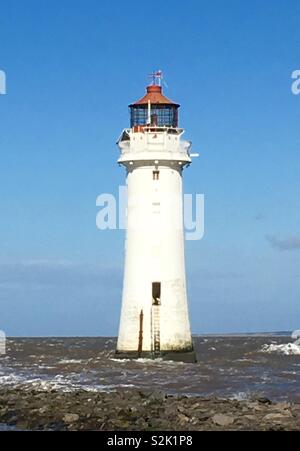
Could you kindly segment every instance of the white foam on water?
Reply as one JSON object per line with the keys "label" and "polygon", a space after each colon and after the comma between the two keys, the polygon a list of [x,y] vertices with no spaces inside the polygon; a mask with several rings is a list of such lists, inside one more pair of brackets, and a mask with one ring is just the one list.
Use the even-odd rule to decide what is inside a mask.
{"label": "white foam on water", "polygon": [[63,359],[59,361],[58,364],[80,364],[86,362],[83,360],[77,359],[79,360],[73,359]]}
{"label": "white foam on water", "polygon": [[288,343],[286,344],[276,344],[264,345],[261,350],[261,352],[268,353],[276,353],[284,355],[300,355],[300,345],[295,343]]}
{"label": "white foam on water", "polygon": [[8,374],[10,375],[6,375],[0,376],[0,385],[16,385],[20,383],[22,383],[23,379],[21,376],[18,376],[14,374]]}
{"label": "white foam on water", "polygon": [[144,364],[144,363],[148,364],[159,363],[163,362],[163,359],[161,358],[154,359],[144,358],[141,358],[134,360],[138,363],[140,363]]}
{"label": "white foam on water", "polygon": [[119,363],[125,363],[131,361],[131,359],[121,359],[111,358],[108,360],[113,361]]}
{"label": "white foam on water", "polygon": [[296,339],[294,340],[300,339],[300,330],[295,330],[292,334],[292,339]]}
{"label": "white foam on water", "polygon": [[163,359],[155,359],[144,358],[132,359],[128,359],[110,358],[109,360],[119,363],[133,362],[134,363],[148,364],[159,363],[163,361]]}
{"label": "white foam on water", "polygon": [[109,360],[120,363],[124,363],[129,362],[147,364],[160,363],[164,361],[164,360],[160,358],[154,359],[147,358],[129,359],[110,358]]}
{"label": "white foam on water", "polygon": [[40,365],[38,365],[38,369],[42,369],[45,370],[52,369],[50,370],[57,368],[54,366]]}
{"label": "white foam on water", "polygon": [[113,361],[119,363],[124,363],[131,362],[135,363],[146,364],[154,366],[154,365],[161,364],[164,366],[172,366],[185,365],[185,362],[169,360],[166,360],[162,358],[150,359],[152,358],[147,358],[129,359],[109,358],[110,361]]}
{"label": "white foam on water", "polygon": [[248,392],[238,392],[229,397],[229,399],[233,400],[242,401],[246,401],[250,399],[251,398],[251,394]]}
{"label": "white foam on water", "polygon": [[13,373],[7,374],[0,372],[0,385],[19,388],[26,390],[24,391],[33,389],[39,391],[59,390],[65,392],[72,392],[78,390],[92,391],[94,392],[101,391],[108,392],[113,391],[119,388],[132,388],[137,387],[133,384],[127,383],[113,384],[100,384],[96,383],[92,384],[84,380],[80,381],[77,373],[70,373],[67,377],[61,374],[58,374],[51,378],[35,377],[31,378],[29,374],[22,374],[18,375]]}

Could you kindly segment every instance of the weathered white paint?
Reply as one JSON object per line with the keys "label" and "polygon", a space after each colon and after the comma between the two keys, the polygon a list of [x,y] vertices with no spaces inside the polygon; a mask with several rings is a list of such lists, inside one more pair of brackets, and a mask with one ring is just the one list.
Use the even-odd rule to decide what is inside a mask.
{"label": "weathered white paint", "polygon": [[[176,351],[185,350],[192,347],[187,301],[184,250],[182,175],[183,167],[191,162],[189,154],[190,143],[181,139],[184,130],[174,128],[172,133],[166,129],[159,131],[144,130],[144,132],[135,132],[128,128],[125,133],[129,139],[125,140],[120,139],[118,143],[121,150],[121,155],[118,161],[127,168],[128,200],[124,279],[121,317],[117,348],[118,352],[138,351],[139,342],[140,314],[143,310],[143,351],[153,351],[154,317],[159,309],[160,333],[160,351]],[[152,308],[152,282],[161,282],[161,306]],[[153,171],[159,171],[159,180],[153,180]]]}

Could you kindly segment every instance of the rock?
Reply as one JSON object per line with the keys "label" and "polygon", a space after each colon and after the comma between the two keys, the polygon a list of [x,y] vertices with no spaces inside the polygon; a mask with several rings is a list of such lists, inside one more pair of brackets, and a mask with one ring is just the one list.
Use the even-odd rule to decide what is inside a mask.
{"label": "rock", "polygon": [[186,408],[180,405],[177,407],[177,411],[181,413],[184,413],[186,409],[184,409]]}
{"label": "rock", "polygon": [[15,425],[18,421],[18,417],[14,415],[15,416],[10,417],[8,421],[5,422],[9,425]]}
{"label": "rock", "polygon": [[258,402],[262,404],[268,404],[268,405],[272,404],[272,401],[269,399],[265,397],[259,397],[255,400]]}
{"label": "rock", "polygon": [[293,416],[298,417],[300,417],[300,407],[296,406],[292,406],[292,410]]}
{"label": "rock", "polygon": [[179,412],[178,417],[181,423],[184,423],[189,422],[190,419],[189,418],[187,415],[180,413]]}
{"label": "rock", "polygon": [[162,426],[162,420],[158,418],[149,418],[148,422],[147,420],[147,425],[148,425],[147,429],[155,430],[159,430],[163,429]]}
{"label": "rock", "polygon": [[197,417],[198,421],[199,421],[203,422],[206,421],[211,418],[211,414],[207,412],[206,413],[200,412],[196,412],[194,413],[197,415],[196,419]]}
{"label": "rock", "polygon": [[254,415],[246,415],[243,417],[241,417],[249,421],[256,421],[257,417]]}
{"label": "rock", "polygon": [[[300,404],[284,402],[270,404],[267,399],[260,400],[256,397],[246,401],[220,399],[213,397],[209,398],[173,396],[155,390],[145,393],[132,390],[107,393],[101,392],[84,392],[86,391],[52,393],[48,391],[39,392],[25,388],[21,390],[4,388],[0,388],[0,408],[1,422],[7,425],[15,426],[19,429],[32,430],[97,430],[110,431],[127,430],[142,431],[146,430],[155,431],[169,430],[173,431],[196,430],[300,430]],[[146,401],[147,406],[143,406]]]}
{"label": "rock", "polygon": [[119,430],[124,430],[129,429],[131,425],[129,421],[125,420],[121,419],[123,420],[116,420],[113,422],[112,423],[113,426]]}
{"label": "rock", "polygon": [[286,402],[280,402],[282,403],[278,403],[274,405],[274,409],[278,411],[285,411],[290,409],[291,405],[290,403]]}
{"label": "rock", "polygon": [[63,421],[68,424],[70,424],[78,421],[80,417],[79,416],[78,414],[73,414],[69,413],[67,414],[63,417]]}
{"label": "rock", "polygon": [[263,421],[281,422],[282,420],[286,419],[286,418],[291,416],[291,413],[289,412],[287,413],[273,413],[267,414],[267,415],[263,417]]}
{"label": "rock", "polygon": [[258,412],[262,412],[267,410],[266,409],[267,406],[263,404],[259,404],[258,402],[252,402],[248,404],[248,407],[253,410]]}
{"label": "rock", "polygon": [[150,400],[153,401],[157,402],[161,402],[165,401],[165,394],[162,392],[157,390],[157,391],[152,392],[149,397]]}
{"label": "rock", "polygon": [[143,430],[147,428],[148,426],[147,422],[143,418],[139,418],[136,422],[136,427],[137,425],[138,430]]}
{"label": "rock", "polygon": [[217,414],[212,417],[212,422],[217,425],[219,426],[223,426],[224,427],[232,425],[235,421],[235,418],[231,416],[223,414]]}
{"label": "rock", "polygon": [[193,402],[193,403],[190,407],[190,408],[195,409],[199,408],[201,405],[199,402]]}
{"label": "rock", "polygon": [[9,409],[5,407],[3,408],[1,408],[0,411],[0,417],[5,416],[9,411]]}
{"label": "rock", "polygon": [[28,422],[24,420],[25,421],[18,421],[16,425],[16,428],[19,429],[24,430],[22,429],[26,430],[28,428],[29,424]]}

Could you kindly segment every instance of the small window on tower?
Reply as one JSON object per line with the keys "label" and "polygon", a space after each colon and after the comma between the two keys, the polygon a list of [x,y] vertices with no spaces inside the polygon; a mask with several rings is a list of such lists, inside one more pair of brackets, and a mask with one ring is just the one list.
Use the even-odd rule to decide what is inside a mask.
{"label": "small window on tower", "polygon": [[152,285],[152,301],[153,305],[160,305],[161,303],[161,283],[159,282],[153,282]]}
{"label": "small window on tower", "polygon": [[159,171],[153,171],[153,180],[159,180]]}

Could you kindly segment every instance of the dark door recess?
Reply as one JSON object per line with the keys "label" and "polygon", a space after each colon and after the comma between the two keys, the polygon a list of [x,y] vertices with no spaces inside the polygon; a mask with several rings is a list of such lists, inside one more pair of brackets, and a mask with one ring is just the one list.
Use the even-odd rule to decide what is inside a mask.
{"label": "dark door recess", "polygon": [[159,282],[153,282],[152,285],[152,295],[153,305],[160,305],[161,303],[161,283]]}

